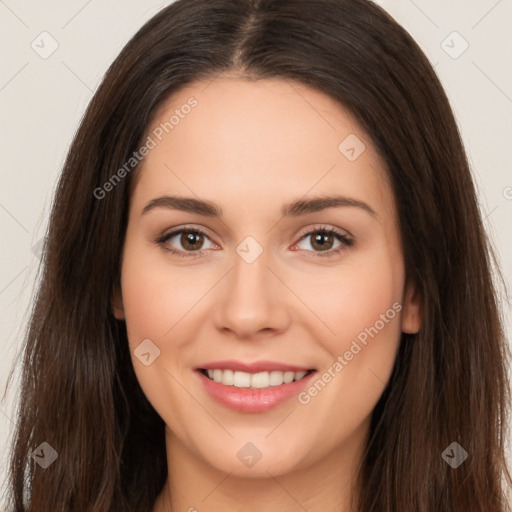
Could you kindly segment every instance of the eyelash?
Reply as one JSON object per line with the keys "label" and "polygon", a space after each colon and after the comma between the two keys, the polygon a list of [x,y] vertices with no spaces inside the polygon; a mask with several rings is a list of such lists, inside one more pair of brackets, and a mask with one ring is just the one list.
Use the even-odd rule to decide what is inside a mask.
{"label": "eyelash", "polygon": [[[315,253],[315,256],[324,257],[328,257],[346,250],[354,244],[354,240],[346,236],[336,229],[324,226],[321,226],[309,231],[302,235],[297,243],[301,242],[309,236],[320,233],[322,234],[333,235],[341,244],[338,248],[325,251],[305,251]],[[195,227],[185,227],[179,229],[163,235],[156,240],[156,241],[163,249],[180,257],[193,258],[202,256],[206,250],[192,251],[184,251],[174,249],[165,244],[166,242],[175,236],[184,232],[197,234],[201,234],[209,239],[210,237],[202,229]]]}

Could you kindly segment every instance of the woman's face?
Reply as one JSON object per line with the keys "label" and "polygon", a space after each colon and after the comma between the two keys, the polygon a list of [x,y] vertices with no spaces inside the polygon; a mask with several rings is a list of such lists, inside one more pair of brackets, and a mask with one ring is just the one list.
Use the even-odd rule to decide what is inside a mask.
{"label": "woman's face", "polygon": [[[115,316],[125,318],[134,369],[143,391],[167,426],[167,448],[170,458],[186,455],[200,465],[240,476],[275,476],[319,464],[339,464],[340,460],[357,460],[367,435],[370,415],[390,376],[402,331],[413,332],[419,328],[419,311],[413,288],[406,285],[397,214],[386,171],[370,139],[345,109],[326,96],[303,85],[278,79],[251,81],[225,75],[209,82],[196,82],[174,94],[158,111],[145,136],[146,151],[132,195],[122,265],[121,296],[114,303]],[[208,369],[215,380],[210,380],[201,370]]]}

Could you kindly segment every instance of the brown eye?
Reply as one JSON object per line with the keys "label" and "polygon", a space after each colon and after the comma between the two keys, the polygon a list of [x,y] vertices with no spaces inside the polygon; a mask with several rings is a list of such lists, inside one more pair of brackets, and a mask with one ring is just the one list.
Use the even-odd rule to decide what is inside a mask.
{"label": "brown eye", "polygon": [[[175,254],[182,256],[192,256],[201,255],[204,250],[212,248],[214,244],[211,241],[209,237],[198,228],[183,228],[164,235],[155,241],[165,249]],[[210,244],[205,247],[205,242]]]}
{"label": "brown eye", "polygon": [[204,242],[204,237],[202,234],[195,231],[183,231],[180,238],[180,242],[185,250],[193,250],[200,249]]}
{"label": "brown eye", "polygon": [[310,247],[300,247],[308,252],[316,253],[315,256],[327,256],[334,255],[342,251],[347,249],[353,245],[354,239],[332,228],[318,228],[307,233],[302,236],[298,244],[308,244]]}
{"label": "brown eye", "polygon": [[322,232],[318,232],[313,235],[309,235],[311,238],[311,246],[316,249],[323,251],[331,249],[334,243],[334,236],[330,233]]}

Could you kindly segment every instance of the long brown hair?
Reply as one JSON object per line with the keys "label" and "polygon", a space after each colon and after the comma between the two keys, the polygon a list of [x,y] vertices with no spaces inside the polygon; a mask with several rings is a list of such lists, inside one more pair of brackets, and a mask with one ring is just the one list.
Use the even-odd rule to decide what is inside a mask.
{"label": "long brown hair", "polygon": [[[348,109],[367,131],[387,167],[399,214],[407,277],[414,282],[422,302],[423,325],[418,335],[403,335],[392,376],[373,413],[369,442],[362,462],[356,500],[360,512],[504,512],[507,508],[502,479],[510,482],[504,451],[510,393],[506,371],[506,349],[493,277],[494,259],[483,228],[468,162],[447,96],[427,59],[410,36],[384,10],[367,0],[178,0],[149,20],[124,48],[107,73],[89,105],[69,151],[55,196],[43,256],[42,274],[24,346],[22,379],[17,422],[10,464],[10,494],[14,511],[65,512],[150,511],[167,477],[164,423],[143,394],[133,371],[124,323],[116,320],[111,313],[111,294],[119,286],[120,261],[127,221],[131,172],[100,200],[93,194],[126,162],[141,143],[149,121],[162,101],[188,82],[235,70],[249,77],[294,80],[326,93]],[[456,441],[469,456],[456,470],[443,460],[442,453]],[[45,441],[59,454],[46,470],[30,454]]]}

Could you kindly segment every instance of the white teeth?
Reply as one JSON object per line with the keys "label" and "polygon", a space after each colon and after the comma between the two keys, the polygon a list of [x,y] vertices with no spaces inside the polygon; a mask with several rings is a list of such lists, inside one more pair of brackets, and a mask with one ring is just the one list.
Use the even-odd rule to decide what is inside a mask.
{"label": "white teeth", "polygon": [[234,372],[233,385],[236,387],[244,388],[246,387],[250,387],[251,379],[251,374],[243,372],[237,371]]}
{"label": "white teeth", "polygon": [[266,371],[253,374],[239,371],[216,369],[208,369],[207,372],[209,378],[214,381],[228,386],[232,386],[242,388],[253,388],[260,389],[289,383],[302,379],[307,373],[306,371],[296,372],[289,371],[285,372],[279,371],[274,371],[268,372]]}
{"label": "white teeth", "polygon": [[283,376],[283,372],[279,371],[271,371],[269,375],[269,385],[272,386],[282,385],[284,381]]}
{"label": "white teeth", "polygon": [[267,372],[262,372],[260,373],[252,374],[251,379],[251,387],[256,388],[264,388],[269,387],[270,383],[269,378],[269,373]]}
{"label": "white teeth", "polygon": [[230,385],[230,386],[234,384],[234,372],[231,370],[224,370],[222,373],[222,384],[226,385]]}
{"label": "white teeth", "polygon": [[285,372],[283,377],[284,383],[291,383],[294,379],[294,372]]}

